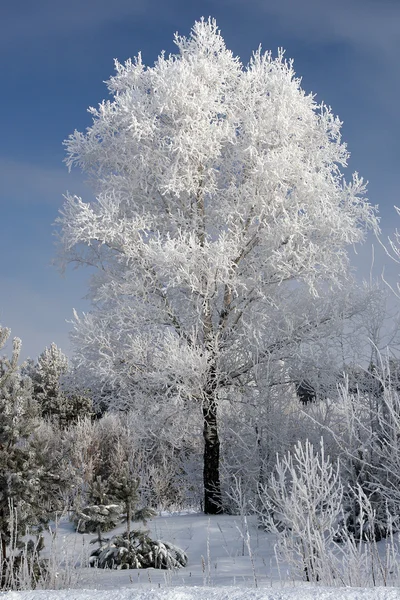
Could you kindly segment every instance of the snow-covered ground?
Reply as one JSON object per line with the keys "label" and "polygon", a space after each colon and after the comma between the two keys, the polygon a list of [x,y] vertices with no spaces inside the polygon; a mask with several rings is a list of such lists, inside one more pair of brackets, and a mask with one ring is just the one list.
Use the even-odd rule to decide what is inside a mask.
{"label": "snow-covered ground", "polygon": [[109,592],[102,590],[75,590],[53,591],[11,592],[0,594],[4,599],[11,600],[156,600],[398,600],[400,596],[400,590],[392,588],[376,588],[372,589],[350,588],[323,588],[312,586],[306,589],[297,587],[293,588],[258,590],[249,588],[209,587],[190,587],[167,589],[135,589],[132,585],[131,589],[115,589]]}
{"label": "snow-covered ground", "polygon": [[0,598],[7,600],[232,600],[400,600],[400,588],[330,588],[315,586],[291,579],[284,566],[277,567],[274,555],[274,540],[272,536],[261,531],[249,520],[252,560],[242,538],[246,527],[239,517],[225,515],[209,517],[202,514],[161,515],[148,524],[153,537],[175,543],[188,553],[189,559],[187,567],[173,572],[152,569],[116,571],[76,567],[72,567],[71,558],[84,560],[93,548],[88,542],[95,536],[75,534],[68,520],[62,520],[58,527],[56,547],[52,549],[53,557],[57,552],[64,564],[59,576],[60,585],[69,589],[49,590],[0,593]]}

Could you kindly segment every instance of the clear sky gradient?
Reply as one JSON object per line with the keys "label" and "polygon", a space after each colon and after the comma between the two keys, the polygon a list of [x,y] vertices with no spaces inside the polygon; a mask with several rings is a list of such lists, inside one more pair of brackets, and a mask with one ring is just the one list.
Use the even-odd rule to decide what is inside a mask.
{"label": "clear sky gradient", "polygon": [[[113,73],[113,59],[125,60],[141,51],[145,64],[153,64],[161,50],[174,53],[173,33],[188,35],[195,20],[210,16],[215,17],[227,44],[246,63],[258,45],[275,53],[278,47],[286,48],[286,56],[294,58],[296,73],[303,78],[303,89],[317,94],[317,100],[324,100],[344,122],[342,135],[352,154],[347,177],[356,170],[369,181],[369,200],[380,207],[383,239],[395,229],[398,219],[392,206],[399,205],[400,113],[400,0],[67,0],[4,0],[0,12],[0,126],[0,324],[12,328],[12,333],[22,338],[25,356],[35,357],[53,341],[69,354],[68,332],[72,309],[89,310],[85,299],[88,271],[69,269],[63,277],[50,264],[55,255],[54,222],[66,191],[90,198],[78,170],[69,174],[63,163],[64,153],[62,142],[74,129],[83,130],[91,123],[86,107],[96,105],[108,94],[104,83]],[[359,253],[355,261],[364,275],[370,271],[370,241]],[[397,279],[400,267],[389,262],[385,268],[393,282]],[[381,252],[376,267],[379,271],[384,260]]]}

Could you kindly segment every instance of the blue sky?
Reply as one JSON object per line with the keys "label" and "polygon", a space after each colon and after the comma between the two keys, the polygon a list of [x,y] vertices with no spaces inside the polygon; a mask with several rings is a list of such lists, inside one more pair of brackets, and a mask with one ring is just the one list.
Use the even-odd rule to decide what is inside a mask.
{"label": "blue sky", "polygon": [[[86,107],[97,104],[108,94],[103,82],[113,73],[113,59],[125,60],[141,51],[145,63],[152,64],[161,50],[174,52],[172,40],[175,31],[187,36],[194,21],[203,16],[216,18],[228,46],[246,63],[252,51],[260,44],[266,50],[284,47],[288,57],[294,58],[296,73],[303,78],[303,87],[331,106],[343,121],[343,137],[352,153],[348,174],[357,169],[369,182],[369,199],[380,207],[383,238],[394,231],[397,219],[393,206],[399,205],[400,105],[400,1],[396,0],[71,0],[10,0],[2,5],[0,25],[0,67],[2,92],[0,98],[0,323],[12,328],[12,333],[22,338],[25,356],[35,357],[53,341],[70,354],[68,334],[72,308],[86,311],[89,307],[84,299],[88,272],[69,269],[63,277],[50,264],[55,255],[53,223],[62,204],[62,196],[67,190],[88,199],[89,195],[78,170],[69,174],[63,163],[64,153],[62,142],[74,129],[83,130],[91,123]],[[355,261],[365,276],[369,271],[371,253],[370,243],[363,247]],[[388,277],[395,282],[400,267],[387,261]],[[378,251],[377,274],[385,260]]]}

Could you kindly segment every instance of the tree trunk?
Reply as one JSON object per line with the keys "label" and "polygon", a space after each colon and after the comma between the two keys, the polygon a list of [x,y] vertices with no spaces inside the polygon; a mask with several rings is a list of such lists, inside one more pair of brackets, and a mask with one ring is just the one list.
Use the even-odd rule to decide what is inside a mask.
{"label": "tree trunk", "polygon": [[5,538],[2,535],[1,537],[1,560],[4,561],[6,560],[7,556],[7,546]]}
{"label": "tree trunk", "polygon": [[204,512],[207,514],[219,514],[223,513],[220,483],[219,466],[220,442],[219,442],[217,418],[217,404],[212,392],[206,396],[203,406],[203,413],[204,423],[203,427],[204,445],[204,468],[203,472],[204,490]]}

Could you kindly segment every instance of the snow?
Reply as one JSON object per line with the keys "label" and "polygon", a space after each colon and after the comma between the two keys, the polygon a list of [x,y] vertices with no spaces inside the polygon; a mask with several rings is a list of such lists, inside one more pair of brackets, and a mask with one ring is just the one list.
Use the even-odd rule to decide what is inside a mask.
{"label": "snow", "polygon": [[101,590],[74,590],[52,591],[8,592],[0,595],[5,600],[119,600],[398,600],[400,596],[400,589],[386,588],[363,589],[359,588],[327,588],[312,586],[307,588],[301,587],[282,589],[256,590],[258,589],[224,587],[220,588],[200,587],[187,588],[188,587],[165,590],[151,588],[146,590],[124,589],[119,589],[108,592]]}
{"label": "snow", "polygon": [[[250,519],[251,547],[257,581],[256,588],[250,559],[242,537],[244,524],[239,516],[220,515],[209,517],[203,514],[161,514],[148,524],[152,537],[176,544],[188,553],[189,559],[187,567],[173,571],[149,569],[114,571],[71,566],[68,556],[83,561],[95,546],[89,544],[93,534],[76,534],[68,519],[63,519],[57,526],[56,545],[51,548],[51,556],[60,555],[64,566],[60,568],[59,585],[70,589],[42,590],[0,593],[1,600],[400,600],[400,588],[329,588],[292,580],[285,565],[277,567],[274,555],[274,537],[256,528],[256,523]],[[107,535],[122,531],[119,527]]]}

